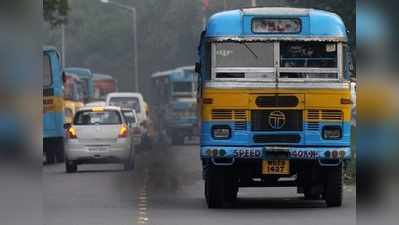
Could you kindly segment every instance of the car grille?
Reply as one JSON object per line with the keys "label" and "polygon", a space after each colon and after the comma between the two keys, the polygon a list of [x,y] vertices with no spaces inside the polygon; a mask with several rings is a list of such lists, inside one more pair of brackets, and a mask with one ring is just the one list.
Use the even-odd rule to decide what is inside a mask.
{"label": "car grille", "polygon": [[271,134],[265,135],[261,134],[263,135],[254,135],[253,140],[256,143],[298,143],[302,140],[301,139],[300,135],[296,134]]}
{"label": "car grille", "polygon": [[220,109],[215,109],[213,110],[212,111],[212,120],[217,120],[234,121],[234,130],[247,130],[247,111],[245,110],[240,110]]}
{"label": "car grille", "polygon": [[[251,112],[251,123],[252,131],[302,131],[303,129],[303,122],[302,111],[300,110],[254,110],[252,111]],[[285,117],[285,121],[283,126],[279,129],[271,126],[270,122],[269,117],[271,113],[277,113],[275,112],[282,113],[283,113]]]}

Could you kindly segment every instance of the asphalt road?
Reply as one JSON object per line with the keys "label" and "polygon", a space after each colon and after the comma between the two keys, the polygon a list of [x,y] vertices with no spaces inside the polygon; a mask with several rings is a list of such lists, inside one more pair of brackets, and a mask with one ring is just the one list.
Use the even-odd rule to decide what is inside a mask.
{"label": "asphalt road", "polygon": [[203,195],[203,183],[201,179],[201,174],[198,147],[194,145],[172,147],[162,146],[138,153],[136,169],[128,172],[122,171],[122,165],[81,165],[77,174],[66,174],[63,164],[45,166],[43,174],[44,198],[44,216],[46,225],[128,225],[132,224],[165,225],[210,225],[214,224],[231,225],[239,224],[244,225],[330,225],[341,224],[350,225],[356,223],[356,197],[355,188],[351,186],[345,187],[343,208],[326,208],[322,201],[305,201],[301,195],[296,194],[296,188],[256,188],[240,189],[237,207],[232,209],[211,210],[207,208]]}

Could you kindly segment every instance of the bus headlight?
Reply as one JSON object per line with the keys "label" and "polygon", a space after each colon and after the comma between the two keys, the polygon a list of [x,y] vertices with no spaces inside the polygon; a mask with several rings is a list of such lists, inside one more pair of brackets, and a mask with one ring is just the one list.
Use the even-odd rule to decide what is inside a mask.
{"label": "bus headlight", "polygon": [[212,127],[212,137],[215,139],[229,139],[231,136],[231,128],[229,126],[225,125],[217,125]]}
{"label": "bus headlight", "polygon": [[339,126],[324,126],[323,129],[322,135],[323,139],[333,140],[337,140],[342,138],[342,128]]}

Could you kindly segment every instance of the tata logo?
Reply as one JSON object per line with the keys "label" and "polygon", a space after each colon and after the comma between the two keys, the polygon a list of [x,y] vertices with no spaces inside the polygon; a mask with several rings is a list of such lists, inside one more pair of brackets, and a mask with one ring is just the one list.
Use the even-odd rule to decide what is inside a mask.
{"label": "tata logo", "polygon": [[280,129],[285,125],[286,121],[286,117],[284,113],[280,111],[274,111],[269,114],[268,121],[269,126],[273,129]]}

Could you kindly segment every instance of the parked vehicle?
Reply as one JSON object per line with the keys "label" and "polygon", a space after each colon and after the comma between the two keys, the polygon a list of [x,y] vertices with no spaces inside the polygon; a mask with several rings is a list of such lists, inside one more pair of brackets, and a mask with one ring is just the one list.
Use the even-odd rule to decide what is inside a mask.
{"label": "parked vehicle", "polygon": [[59,55],[57,51],[54,47],[45,47],[43,51],[43,104],[43,153],[48,164],[50,164],[63,161],[64,155],[64,90],[64,86],[65,75],[63,75],[62,68]]}
{"label": "parked vehicle", "polygon": [[115,92],[117,93],[112,93],[108,94],[106,100],[106,104],[109,106],[118,106],[118,107],[130,109],[135,110],[137,117],[138,123],[140,127],[141,133],[141,139],[143,145],[143,140],[147,140],[148,134],[148,130],[146,127],[146,125],[148,121],[148,116],[146,112],[145,103],[143,97],[140,93],[126,92]]}
{"label": "parked vehicle", "polygon": [[94,74],[93,77],[94,92],[93,99],[96,100],[101,101],[105,101],[106,99],[107,94],[114,92],[117,92],[118,90],[117,80],[115,80],[112,76],[103,74]]}
{"label": "parked vehicle", "polygon": [[68,173],[76,172],[79,164],[106,163],[123,163],[126,170],[130,168],[134,165],[134,154],[135,154],[131,131],[119,107],[83,107],[76,113],[72,124],[67,125],[67,139],[65,153],[66,155],[65,166]]}
{"label": "parked vehicle", "polygon": [[171,137],[173,144],[183,144],[186,136],[191,137],[198,133],[197,101],[197,76],[194,71],[194,66],[185,66],[187,67],[182,67],[172,70],[159,72],[152,75],[152,79],[157,94],[156,103],[159,107],[157,112],[159,120],[159,128],[161,132],[165,130],[168,136]]}
{"label": "parked vehicle", "polygon": [[202,34],[199,49],[199,59],[195,70],[200,73],[201,133],[201,155],[205,185],[205,196],[209,208],[218,208],[233,204],[236,199],[240,187],[296,186],[299,193],[304,193],[305,199],[324,199],[328,207],[341,206],[343,189],[343,162],[351,159],[351,110],[352,106],[349,77],[344,75],[344,56],[347,45],[347,35],[345,25],[338,15],[321,10],[289,8],[253,8],[217,13],[210,18],[205,30]]}
{"label": "parked vehicle", "polygon": [[141,133],[141,129],[139,124],[135,110],[129,109],[121,109],[122,113],[126,119],[128,125],[132,132],[133,143],[136,145],[140,145],[142,141]]}
{"label": "parked vehicle", "polygon": [[84,68],[65,68],[64,71],[68,73],[76,74],[80,79],[82,84],[83,92],[83,97],[84,103],[90,102],[93,98],[94,92],[93,75],[90,69]]}

